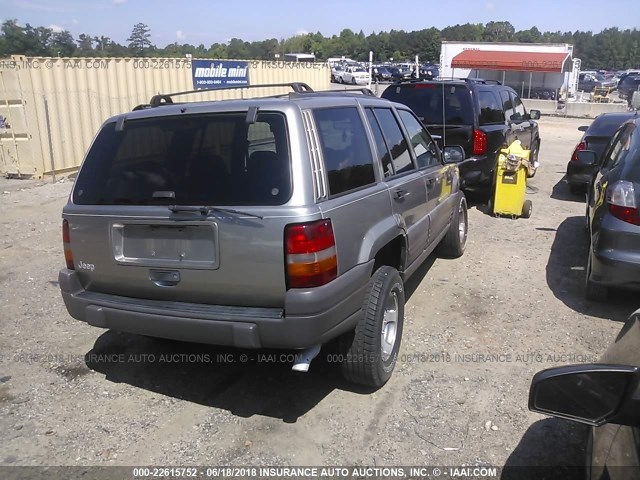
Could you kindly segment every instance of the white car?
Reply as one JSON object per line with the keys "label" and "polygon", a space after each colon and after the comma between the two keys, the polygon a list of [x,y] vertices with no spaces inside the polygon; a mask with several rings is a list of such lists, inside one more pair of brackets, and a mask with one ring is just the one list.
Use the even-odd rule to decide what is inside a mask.
{"label": "white car", "polygon": [[344,69],[342,65],[337,64],[331,68],[331,82],[337,82],[335,83],[341,82],[341,76],[344,72]]}
{"label": "white car", "polygon": [[347,67],[339,76],[340,83],[361,84],[361,85],[369,83],[369,72],[365,69],[361,67]]}

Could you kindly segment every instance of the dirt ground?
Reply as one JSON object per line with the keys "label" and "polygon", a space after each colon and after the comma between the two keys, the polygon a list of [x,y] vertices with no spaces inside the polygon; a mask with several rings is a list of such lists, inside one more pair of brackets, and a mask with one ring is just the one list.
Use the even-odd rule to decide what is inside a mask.
{"label": "dirt ground", "polygon": [[[506,465],[580,465],[583,460],[586,429],[527,411],[529,382],[536,371],[557,365],[594,361],[614,339],[627,315],[640,306],[640,299],[621,292],[605,305],[585,301],[582,287],[588,240],[583,227],[584,201],[571,195],[562,180],[567,160],[581,133],[576,128],[586,121],[545,117],[541,121],[541,167],[528,188],[534,207],[532,218],[515,220],[490,217],[480,205],[471,208],[469,240],[465,256],[457,260],[430,259],[406,287],[409,292],[401,354],[394,375],[387,385],[375,392],[356,389],[342,381],[330,357],[315,359],[308,374],[291,373],[289,365],[247,352],[158,340],[97,329],[72,319],[65,310],[57,285],[58,270],[63,266],[60,215],[72,182],[0,180],[0,465]],[[241,362],[243,352],[253,359]]]}

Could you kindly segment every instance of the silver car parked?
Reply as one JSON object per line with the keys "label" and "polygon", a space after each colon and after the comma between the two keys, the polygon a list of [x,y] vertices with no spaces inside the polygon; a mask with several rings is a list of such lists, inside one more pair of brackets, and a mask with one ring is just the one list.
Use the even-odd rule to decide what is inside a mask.
{"label": "silver car parked", "polygon": [[246,348],[282,348],[299,350],[293,369],[305,372],[322,345],[338,337],[342,372],[349,381],[378,388],[390,378],[397,359],[403,327],[406,280],[437,246],[443,255],[455,257],[463,254],[467,235],[467,204],[459,188],[458,162],[464,157],[461,147],[447,147],[443,153],[409,108],[363,93],[314,92],[305,84],[289,84],[295,91],[286,96],[210,102],[174,103],[171,95],[155,96],[149,104],[107,120],[98,132],[84,160],[62,218],[66,267],[58,275],[63,298],[70,315],[95,326],[150,336]]}

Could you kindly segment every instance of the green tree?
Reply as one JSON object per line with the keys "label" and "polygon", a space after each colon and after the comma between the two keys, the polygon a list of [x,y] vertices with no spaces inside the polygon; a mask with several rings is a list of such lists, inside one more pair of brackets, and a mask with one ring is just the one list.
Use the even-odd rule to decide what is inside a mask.
{"label": "green tree", "polygon": [[29,23],[23,28],[17,24],[17,20],[8,20],[3,23],[1,28],[2,34],[2,52],[2,56],[16,54],[34,56],[46,56],[50,54],[48,46],[49,40],[53,33],[51,29],[44,27],[32,27]]}
{"label": "green tree", "polygon": [[224,59],[229,58],[227,52],[227,47],[225,44],[215,43],[208,48],[207,56],[214,59]]}
{"label": "green tree", "polygon": [[[574,46],[573,56],[576,58],[580,58],[582,62],[581,69],[595,68],[594,55],[593,48],[594,50],[594,36],[591,31],[587,32],[576,31],[572,36],[570,41]],[[560,32],[550,35],[550,37],[554,43],[562,43],[563,36]]]}
{"label": "green tree", "polygon": [[96,45],[95,49],[96,53],[100,56],[105,56],[106,51],[107,52],[112,41],[109,37],[103,36],[97,36],[92,39]]}
{"label": "green tree", "polygon": [[8,20],[3,23],[1,29],[2,33],[0,47],[1,47],[0,54],[2,57],[14,54],[25,54],[27,47],[27,39],[23,28],[18,25],[16,20]]}
{"label": "green tree", "polygon": [[89,57],[95,54],[93,46],[95,40],[93,36],[83,33],[78,36],[77,47],[75,54],[80,57]]}
{"label": "green tree", "polygon": [[482,37],[484,41],[493,42],[508,42],[513,41],[515,30],[510,22],[502,21],[495,22],[493,21],[486,24]]}
{"label": "green tree", "polygon": [[408,61],[411,54],[409,41],[410,35],[403,31],[391,30],[389,33],[389,39],[391,47],[393,50],[393,56],[394,61]]}
{"label": "green tree", "polygon": [[48,46],[53,33],[52,29],[45,27],[33,27],[29,24],[26,24],[24,31],[26,37],[27,47],[27,51],[26,55],[41,56],[48,56],[50,53]]}
{"label": "green tree", "polygon": [[149,27],[142,23],[136,24],[128,40],[129,47],[118,44],[105,36],[93,37],[83,32],[74,43],[68,32],[54,32],[48,27],[19,26],[16,20],[6,20],[0,27],[0,57],[16,54],[35,56],[60,55],[122,57],[132,55],[153,55],[169,57],[182,57],[187,54],[203,58],[273,59],[275,54],[294,53],[315,53],[317,60],[343,56],[367,61],[369,50],[373,51],[375,61],[384,61],[393,58],[397,61],[412,61],[417,54],[423,61],[438,60],[442,41],[512,41],[524,43],[563,43],[574,45],[574,57],[582,59],[582,69],[593,68],[619,69],[640,67],[640,31],[635,28],[622,31],[616,28],[610,28],[597,33],[589,31],[563,32],[542,32],[536,27],[517,32],[509,22],[493,21],[486,24],[458,24],[439,30],[434,27],[410,32],[395,30],[365,35],[363,31],[356,33],[350,29],[343,29],[340,34],[326,37],[319,32],[293,36],[285,39],[270,39],[247,42],[239,38],[232,39],[229,44],[215,43],[209,47],[174,43],[160,49],[151,44]]}
{"label": "green tree", "polygon": [[593,47],[590,51],[590,55],[595,68],[603,68],[623,69],[626,62],[627,46],[624,40],[624,35],[620,32],[618,28],[610,28],[604,30],[593,38]]}
{"label": "green tree", "polygon": [[146,50],[150,49],[152,46],[150,39],[151,36],[149,27],[143,23],[138,23],[134,25],[131,35],[127,40],[129,43],[129,48],[135,56],[143,56]]}
{"label": "green tree", "polygon": [[458,24],[445,28],[440,32],[442,40],[453,41],[473,41],[471,42],[481,41],[485,28],[483,24],[473,24],[467,23],[462,25]]}
{"label": "green tree", "polygon": [[232,38],[229,42],[227,48],[227,52],[228,58],[235,59],[245,59],[249,58],[249,44],[238,38]]}
{"label": "green tree", "polygon": [[49,49],[52,56],[68,57],[72,56],[77,48],[72,35],[69,31],[66,30],[61,32],[54,32],[49,39],[48,44]]}
{"label": "green tree", "polygon": [[431,28],[415,32],[414,31],[411,53],[412,56],[418,55],[422,61],[438,61],[440,56],[441,37],[439,29]]}
{"label": "green tree", "polygon": [[536,43],[542,41],[542,35],[538,28],[534,26],[530,29],[516,32],[513,38],[515,42],[528,43]]}

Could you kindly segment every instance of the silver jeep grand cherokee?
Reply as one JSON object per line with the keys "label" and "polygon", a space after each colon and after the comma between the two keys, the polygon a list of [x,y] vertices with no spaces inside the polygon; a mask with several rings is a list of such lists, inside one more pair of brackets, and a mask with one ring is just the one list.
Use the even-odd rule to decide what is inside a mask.
{"label": "silver jeep grand cherokee", "polygon": [[91,325],[148,336],[246,348],[279,348],[300,350],[293,370],[306,371],[322,345],[336,338],[341,351],[343,373],[349,381],[378,388],[390,378],[398,355],[402,333],[405,296],[403,283],[436,247],[448,257],[462,256],[467,236],[467,204],[459,188],[457,161],[463,160],[461,147],[446,147],[444,154],[409,108],[366,94],[314,92],[304,84],[288,84],[295,91],[285,96],[209,102],[174,103],[171,95],[155,96],[149,104],[105,121],[88,151],[63,214],[63,236],[66,267],[58,275],[63,298],[70,315]]}

